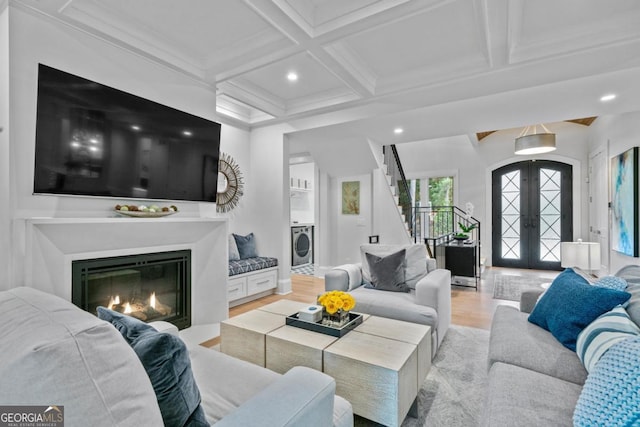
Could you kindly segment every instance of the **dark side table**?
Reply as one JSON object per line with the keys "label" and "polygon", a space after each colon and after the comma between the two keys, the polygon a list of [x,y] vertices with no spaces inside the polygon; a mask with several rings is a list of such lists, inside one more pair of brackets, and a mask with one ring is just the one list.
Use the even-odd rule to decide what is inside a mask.
{"label": "dark side table", "polygon": [[458,244],[457,242],[451,242],[444,245],[445,263],[445,268],[449,270],[453,276],[470,277],[474,279],[474,285],[459,285],[462,286],[474,287],[477,291],[479,275],[478,256],[478,246],[476,242]]}

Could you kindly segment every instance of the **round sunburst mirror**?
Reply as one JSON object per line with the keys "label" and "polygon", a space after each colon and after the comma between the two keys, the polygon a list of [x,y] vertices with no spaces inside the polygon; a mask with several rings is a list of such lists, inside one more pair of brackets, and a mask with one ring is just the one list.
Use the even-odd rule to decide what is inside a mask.
{"label": "round sunburst mirror", "polygon": [[225,153],[220,153],[218,169],[217,196],[216,203],[216,211],[224,213],[230,211],[238,205],[240,199],[243,194],[243,188],[244,184],[242,174],[238,165],[232,157]]}

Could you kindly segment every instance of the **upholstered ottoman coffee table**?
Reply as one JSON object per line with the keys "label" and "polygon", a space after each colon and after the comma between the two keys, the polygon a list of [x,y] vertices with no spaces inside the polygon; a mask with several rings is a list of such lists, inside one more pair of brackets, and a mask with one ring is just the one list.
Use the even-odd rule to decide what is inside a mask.
{"label": "upholstered ottoman coffee table", "polygon": [[232,356],[255,364],[264,367],[266,363],[265,342],[266,334],[283,326],[285,321],[285,317],[281,315],[259,310],[252,310],[221,322],[220,327],[220,334],[221,338],[220,347],[220,351],[224,353]]}
{"label": "upholstered ottoman coffee table", "polygon": [[[431,366],[431,330],[429,326],[366,315],[363,323],[341,338],[310,331],[285,324],[285,317],[308,305],[291,301],[279,301],[222,322],[221,329],[221,351],[243,358],[278,372],[285,372],[293,366],[307,366],[325,372],[336,380],[336,393],[350,401],[356,414],[387,426],[399,426],[409,412],[417,417],[415,403],[418,392]],[[231,346],[225,345],[225,341],[231,342]]]}

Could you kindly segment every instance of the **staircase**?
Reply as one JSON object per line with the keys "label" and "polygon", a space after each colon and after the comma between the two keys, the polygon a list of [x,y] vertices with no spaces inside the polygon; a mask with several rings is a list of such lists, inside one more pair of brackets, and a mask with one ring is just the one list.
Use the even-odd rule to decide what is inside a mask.
{"label": "staircase", "polygon": [[[399,212],[408,234],[415,243],[421,242],[426,245],[429,256],[436,259],[436,246],[454,241],[456,235],[471,227],[467,234],[468,240],[475,241],[480,249],[481,224],[478,220],[457,206],[432,206],[422,207],[414,206],[411,187],[407,180],[395,145],[383,146],[383,160],[386,171],[386,176]],[[481,271],[484,263],[482,258],[478,256],[478,271]]]}
{"label": "staircase", "polygon": [[385,174],[396,204],[399,214],[401,217],[408,235],[412,237],[413,219],[413,199],[408,182],[406,179],[395,145],[383,146],[383,161],[385,168]]}

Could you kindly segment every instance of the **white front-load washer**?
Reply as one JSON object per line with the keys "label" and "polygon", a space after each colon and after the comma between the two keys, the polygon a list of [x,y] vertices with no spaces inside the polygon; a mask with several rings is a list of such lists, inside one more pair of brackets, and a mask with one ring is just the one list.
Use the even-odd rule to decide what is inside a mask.
{"label": "white front-load washer", "polygon": [[309,264],[313,261],[312,255],[313,243],[313,226],[291,226],[292,238],[292,258],[291,265],[294,266]]}

